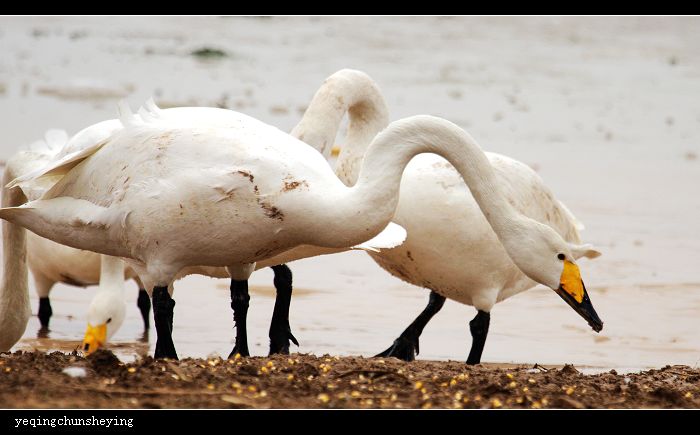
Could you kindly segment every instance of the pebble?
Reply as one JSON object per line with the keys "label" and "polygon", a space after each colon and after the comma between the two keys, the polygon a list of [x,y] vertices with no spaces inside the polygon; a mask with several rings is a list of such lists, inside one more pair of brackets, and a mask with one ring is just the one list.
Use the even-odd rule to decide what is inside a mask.
{"label": "pebble", "polygon": [[81,367],[66,367],[61,371],[71,377],[77,378],[81,378],[87,376],[87,372],[85,368]]}

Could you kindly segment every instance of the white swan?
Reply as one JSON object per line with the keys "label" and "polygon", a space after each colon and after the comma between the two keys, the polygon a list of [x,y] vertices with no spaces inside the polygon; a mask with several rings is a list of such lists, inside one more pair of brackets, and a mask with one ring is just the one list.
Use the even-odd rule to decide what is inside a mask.
{"label": "white swan", "polygon": [[[290,333],[288,318],[289,300],[291,296],[291,273],[285,265],[273,266],[278,295],[270,331],[271,343],[271,353],[280,352],[288,352],[289,340],[297,341]],[[239,120],[239,115],[227,110],[204,108],[180,108],[161,110],[156,107],[153,102],[149,101],[149,110],[140,110],[140,116],[145,119],[166,119],[179,125],[183,123],[192,123],[201,125],[227,127],[231,122],[234,126]],[[93,143],[99,143],[122,128],[121,123],[117,120],[109,120],[89,127],[79,133],[64,147],[48,165],[61,165],[67,160],[84,155]],[[45,176],[46,169],[42,167],[34,170],[10,183],[7,187],[21,186],[23,190],[30,194],[36,192],[43,193],[63,177],[61,172],[55,172]],[[376,250],[395,246],[405,239],[405,230],[392,224],[381,234],[368,242],[352,247],[356,249]],[[301,247],[295,250],[295,254],[287,253],[265,264],[274,265],[284,260],[340,251],[336,249],[320,249],[316,247]],[[229,277],[224,268],[208,267],[190,267],[184,269],[178,274],[177,278],[193,273],[197,273],[217,277]],[[105,343],[103,338],[95,339],[93,332],[100,328],[88,327],[84,342],[90,353]],[[109,318],[116,316],[110,310],[116,311],[123,308],[108,304],[97,304],[93,301],[92,307],[99,306],[103,310],[98,317]],[[237,326],[245,331],[245,319],[238,317]],[[285,183],[285,188],[292,190],[298,187],[293,182]],[[247,344],[241,348],[242,353],[247,354]],[[76,162],[70,162],[64,167],[73,167]],[[119,327],[113,326],[109,329],[113,332]],[[73,249],[60,245],[56,245],[68,250]],[[41,179],[34,179],[41,174]],[[103,330],[106,325],[99,325]]]}
{"label": "white swan", "polygon": [[[124,287],[121,282],[110,282],[114,274],[101,277],[101,255],[90,251],[77,249],[63,245],[29,232],[26,237],[26,257],[28,266],[34,278],[39,301],[38,315],[43,331],[47,330],[52,312],[49,296],[52,287],[58,282],[81,287],[100,284],[100,289],[113,289],[113,291],[98,291],[92,299],[88,313],[88,325],[83,342],[83,349],[86,355],[105,345],[107,340],[118,330],[122,322],[111,322],[108,329],[106,324],[95,323],[96,319],[122,319],[125,312],[124,305],[113,302],[124,301],[124,295],[118,297],[114,294]],[[122,126],[118,120],[110,120],[81,131],[69,143],[67,134],[61,130],[48,130],[44,139],[21,149],[10,158],[6,166],[7,180],[13,180],[17,175],[40,171],[47,165],[69,154],[81,151],[93,141],[101,141]],[[20,205],[26,201],[40,198],[60,178],[46,177],[40,182],[27,183],[23,188],[13,205]],[[125,267],[122,279],[133,279],[140,289],[137,304],[142,316],[146,333],[149,328],[150,298],[137,275],[130,267]],[[12,326],[3,330],[7,339],[3,346],[8,351],[21,336],[26,327],[28,319],[9,316],[7,321],[14,319]],[[199,274],[217,278],[230,278],[225,268],[201,267],[190,267],[178,273],[178,279],[191,274]],[[14,261],[13,267],[6,267],[7,271],[22,268],[20,259],[25,257],[23,247],[4,240],[6,262]],[[291,283],[291,274],[285,265],[273,267],[279,298],[286,301],[287,282]],[[290,339],[297,343],[289,331],[282,339],[273,340],[271,352],[275,353],[288,348]],[[28,290],[21,285],[13,285],[11,290],[19,294]],[[3,185],[3,196],[11,195],[9,189]],[[106,330],[110,331],[107,337],[98,334]],[[285,332],[289,329],[287,320]],[[12,225],[4,221],[3,225]]]}
{"label": "white swan", "polygon": [[[401,192],[394,220],[408,231],[407,241],[396,248],[369,254],[378,264],[393,275],[412,284],[432,290],[429,305],[382,356],[393,356],[412,361],[419,350],[418,339],[425,325],[442,306],[446,297],[474,307],[479,311],[470,325],[473,342],[467,363],[479,363],[485,342],[491,309],[498,302],[533,287],[537,281],[553,288],[598,332],[603,325],[586,300],[585,289],[578,289],[572,294],[561,291],[531,271],[541,259],[536,243],[529,242],[524,234],[516,237],[510,225],[492,225],[494,220],[507,223],[514,210],[553,229],[568,242],[570,253],[563,251],[566,275],[576,280],[579,272],[573,261],[583,256],[594,258],[600,254],[589,245],[581,245],[577,228],[580,224],[561,202],[557,201],[538,175],[524,164],[496,153],[486,153],[488,160],[479,159],[479,165],[491,167],[491,180],[498,188],[501,198],[500,205],[486,210],[481,203],[482,192],[463,182],[457,169],[440,156],[427,154],[416,157],[408,166],[401,183]],[[352,129],[357,137],[371,137],[386,125],[387,107],[379,89],[370,77],[360,71],[342,70],[329,77],[315,95],[304,116],[293,133],[322,152],[335,138],[338,122],[346,111],[342,105],[330,105],[327,101],[341,101],[347,95],[353,95],[351,103],[367,122]],[[367,149],[362,140],[349,140],[343,146],[336,164],[336,174],[348,186],[354,185],[360,175],[360,165]]]}
{"label": "white swan", "polygon": [[341,183],[320,154],[301,141],[241,113],[238,123],[227,128],[189,127],[157,120],[140,124],[133,117],[124,121],[130,126],[91,150],[46,172],[50,175],[71,168],[42,198],[19,207],[0,208],[0,217],[65,244],[128,259],[141,278],[153,285],[153,301],[157,338],[156,357],[177,357],[171,335],[173,301],[166,289],[181,268],[193,264],[228,267],[233,282],[245,282],[257,263],[302,244],[336,248],[352,246],[377,235],[388,223],[396,210],[401,173],[415,155],[428,152],[442,155],[457,168],[511,258],[526,275],[575,301],[580,311],[597,320],[580,278],[571,246],[549,227],[519,214],[508,202],[485,155],[469,135],[449,121],[422,115],[395,122],[375,138],[365,154],[356,184],[351,189]]}
{"label": "white swan", "polygon": [[[98,284],[100,280],[100,254],[68,247],[44,238],[3,221],[4,232],[3,239],[5,269],[0,297],[0,305],[6,305],[7,309],[0,312],[0,323],[6,323],[2,333],[0,351],[7,351],[19,340],[24,332],[29,317],[24,306],[24,295],[28,295],[26,272],[27,265],[32,274],[39,299],[38,315],[43,331],[47,330],[52,312],[49,296],[52,287],[58,282],[81,287]],[[47,130],[44,139],[22,148],[11,157],[6,164],[3,178],[7,181],[14,179],[17,175],[40,168],[52,160],[65,147],[68,137],[63,130]],[[32,199],[38,199],[49,186],[39,183],[23,191],[18,189],[10,190],[3,185],[2,195],[6,201],[16,206]],[[127,267],[119,280],[134,279],[140,289],[137,303],[144,319],[145,330],[149,327],[150,300],[134,271]],[[120,283],[104,282],[103,286],[107,288],[119,288],[124,286]],[[124,310],[124,307],[115,307],[114,310]],[[111,330],[115,332],[117,328],[113,324]],[[26,242],[19,242],[21,237]],[[20,233],[27,234],[20,237]]]}

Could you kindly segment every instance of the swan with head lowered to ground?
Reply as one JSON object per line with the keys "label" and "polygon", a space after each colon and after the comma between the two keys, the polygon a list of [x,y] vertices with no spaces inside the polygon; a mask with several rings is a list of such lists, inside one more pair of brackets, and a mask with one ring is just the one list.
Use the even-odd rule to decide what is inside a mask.
{"label": "swan with head lowered to ground", "polygon": [[[67,146],[65,151],[50,170],[37,173],[41,176],[36,179],[36,174],[26,177],[20,177],[13,183],[9,187],[20,185],[25,189],[31,190],[34,185],[43,185],[47,184],[52,186],[44,196],[44,200],[36,201],[29,204],[23,209],[27,210],[32,209],[38,205],[43,209],[46,210],[42,205],[50,204],[50,209],[54,211],[59,210],[63,210],[62,205],[69,202],[63,190],[60,194],[56,194],[57,198],[50,201],[45,201],[46,197],[51,198],[54,193],[61,187],[67,185],[75,196],[72,201],[78,201],[71,204],[77,206],[83,205],[82,210],[78,210],[76,217],[78,221],[71,219],[67,226],[74,228],[65,232],[70,235],[66,238],[56,237],[52,234],[53,238],[61,242],[66,242],[75,246],[84,247],[100,252],[105,252],[100,248],[95,246],[95,238],[84,237],[84,232],[93,232],[96,222],[89,217],[89,213],[100,209],[92,209],[87,201],[83,201],[77,198],[83,196],[87,193],[94,193],[94,187],[98,180],[102,181],[103,176],[93,172],[87,177],[77,177],[71,180],[70,176],[80,173],[79,168],[86,165],[94,160],[105,149],[101,149],[104,142],[94,146],[90,145],[77,147],[74,143]],[[149,121],[144,123],[140,117],[132,116],[127,118],[126,123],[131,125],[127,128],[122,130],[111,121],[107,121],[92,127],[93,130],[104,131],[105,127],[112,130],[113,139],[125,135],[129,137],[127,133],[132,134],[151,130],[159,132],[164,132],[164,135],[186,133],[191,134],[189,141],[203,133],[205,136],[211,133],[215,133],[214,141],[219,137],[215,135],[231,136],[234,133],[240,133],[242,127],[243,133],[248,133],[244,127],[250,127],[251,136],[253,139],[251,145],[263,146],[265,134],[259,134],[260,126],[264,124],[234,112],[219,110],[221,109],[189,108],[189,115],[193,112],[202,113],[206,111],[210,115],[218,110],[218,113],[227,112],[221,117],[227,124],[225,128],[220,128],[212,127],[212,117],[207,116],[207,121],[202,121],[198,127],[182,127],[184,122],[185,125],[197,125],[197,122],[192,121],[197,117],[192,116],[185,116],[180,119],[176,116],[160,116],[162,117],[153,116],[149,117],[147,112],[142,113],[142,117]],[[238,190],[245,190],[244,186],[248,187],[253,186],[258,210],[262,210],[263,215],[270,219],[277,221],[284,221],[284,214],[276,207],[268,204],[266,200],[260,198],[257,183],[254,184],[254,176],[252,172],[246,172],[245,170],[229,171],[230,167],[221,172],[221,168],[210,166],[211,169],[219,169],[213,172],[213,180],[228,183],[227,190],[222,190],[223,186],[215,185],[208,187],[212,190],[207,192],[206,198],[202,199],[201,203],[205,204],[212,210],[221,210],[227,204],[231,207],[230,202],[236,203],[237,197],[241,192]],[[401,242],[405,237],[405,232],[396,225],[390,225],[382,234],[365,243],[335,246],[319,247],[302,246],[294,250],[295,254],[286,253],[276,258],[286,261],[313,255],[335,252],[351,247],[363,249],[375,249],[387,246],[392,247]],[[130,192],[135,194],[138,199],[138,194],[143,194],[146,198],[155,199],[156,202],[166,205],[168,201],[161,201],[160,195],[158,189],[162,187],[162,176],[145,175],[141,174],[134,177],[134,187]],[[191,205],[198,199],[185,192],[184,196],[178,204],[178,208],[169,212],[176,212],[170,217],[174,220],[179,220],[181,216],[185,215],[195,221],[198,219],[205,218],[203,222],[207,221],[206,210],[199,210],[195,207],[195,211],[191,211]],[[140,159],[156,159],[150,161],[160,164],[158,160],[163,153],[163,136],[161,136],[154,142],[144,144],[140,150],[141,155],[137,152],[131,157],[137,157],[137,163],[145,163]],[[118,179],[117,182],[122,183],[124,189],[117,189],[115,193],[114,188],[107,188],[109,197],[124,207],[126,192],[129,179],[132,179],[129,173],[133,174],[138,171],[127,171],[128,164],[119,169],[126,174],[126,178]],[[309,181],[305,180],[298,181],[294,179],[293,172],[289,171],[283,178],[283,183],[282,192],[289,193],[290,197],[294,191],[300,192],[309,190]],[[127,211],[123,214],[121,223],[114,221],[105,224],[99,224],[99,230],[105,230],[107,234],[103,234],[98,237],[103,241],[108,240],[114,235],[115,228],[119,228],[119,225],[126,226],[126,220],[129,215],[134,212],[138,214],[137,207],[133,207],[133,210]],[[146,278],[146,282],[155,275],[156,282],[161,283],[163,282],[161,271],[154,272],[148,268],[144,268],[147,262],[131,261],[132,265],[136,270],[140,269],[139,275]],[[236,275],[238,269],[243,270],[243,276],[247,276],[252,270],[252,264],[245,264],[243,265],[235,264],[229,267],[229,271],[233,271],[233,287],[237,282],[239,286],[246,280],[236,279],[240,274]],[[202,264],[202,261],[196,259],[197,255],[204,256],[203,263],[211,265],[211,259],[206,256],[210,254],[208,249],[202,248],[200,251],[185,259],[184,263],[197,264]],[[90,142],[94,142],[101,135],[96,135],[93,131],[84,131],[75,136],[78,138],[85,137],[90,137]],[[160,307],[171,316],[173,302],[168,295],[163,305]],[[270,253],[268,251],[277,251],[282,252],[286,250],[282,248],[277,249],[273,248],[255,250],[255,256],[262,256]],[[165,273],[170,275],[174,271],[179,271],[183,266],[182,260],[170,267]],[[123,229],[122,235],[117,237],[119,242],[124,243],[124,238],[134,235],[124,228]],[[268,261],[259,263],[259,267],[278,264],[281,262],[273,259],[268,259]],[[247,342],[243,347],[237,337],[237,348],[242,353],[247,353]],[[179,158],[174,158],[174,152],[167,156],[173,158],[168,163],[177,165],[182,162]],[[174,252],[173,248],[167,250],[164,256],[167,258],[170,256],[177,258],[178,254]],[[282,135],[283,138],[292,139],[292,138],[270,127],[266,127],[276,135]],[[158,173],[160,168],[146,164],[146,170]],[[183,160],[190,162],[193,157],[199,157],[199,153],[196,151]],[[136,249],[144,249],[146,253],[150,252],[154,247],[152,246],[138,246]],[[234,315],[240,335],[241,333],[240,317],[236,317],[236,311]],[[162,347],[158,345],[162,342],[159,340],[157,344],[157,355],[163,356]],[[168,182],[174,181],[173,185],[177,185],[179,176],[173,175]],[[130,257],[134,254],[129,254],[124,251],[115,251],[108,249],[105,251],[114,253],[119,252],[124,253],[126,257]],[[141,232],[142,238],[151,238],[150,233],[145,232]],[[241,301],[234,298],[232,305],[236,305],[236,302],[244,302],[247,309],[247,300]],[[192,169],[189,175],[192,177],[197,178],[196,170]],[[177,112],[181,113],[186,109],[183,108],[179,109],[169,109],[173,112]],[[313,156],[318,154],[307,146],[303,144],[301,144],[311,152]],[[113,219],[115,216],[109,217],[110,212],[103,215],[104,219]],[[184,144],[180,143],[181,147],[176,149],[188,148],[185,139]],[[75,243],[74,239],[83,241],[87,240],[87,244]],[[249,216],[243,216],[240,221],[243,222],[250,218]],[[37,230],[39,233],[48,234],[50,231],[44,233],[45,229]],[[174,348],[166,356],[174,356]],[[206,185],[210,180],[205,179],[200,181]],[[321,160],[324,164],[328,172],[330,170],[324,160]],[[247,185],[241,185],[240,180],[246,180]],[[160,244],[159,241],[155,239],[155,248]],[[205,165],[210,165],[210,160],[205,159],[206,161]],[[294,144],[298,146],[301,142],[293,141]],[[243,151],[234,148],[228,151]],[[128,249],[134,249],[134,247],[127,244]],[[276,303],[275,314],[279,311]],[[91,158],[85,159],[93,153],[95,154]],[[250,158],[254,160],[257,153],[252,153],[255,155]],[[234,209],[234,214],[238,215],[238,211]],[[149,224],[153,225],[153,221],[148,221]],[[154,295],[154,304],[156,301],[156,295]],[[159,337],[162,336],[161,332],[159,329]],[[312,219],[308,215],[305,219]],[[177,243],[184,243],[180,239]],[[162,293],[162,286],[160,286],[160,293]],[[158,330],[158,321],[155,322]],[[155,155],[148,156],[150,152]],[[106,175],[114,175],[114,170],[112,173]],[[288,342],[286,334],[284,339]],[[250,166],[255,168],[255,163]],[[385,227],[389,222],[384,222]],[[235,114],[232,119],[231,113]],[[368,227],[367,231],[373,230]],[[150,261],[147,265],[152,266]],[[171,195],[172,191],[166,193]],[[247,297],[247,290],[244,297]],[[243,321],[243,328],[246,323]],[[126,143],[130,140],[126,138]],[[235,144],[235,140],[230,143]],[[118,158],[116,163],[120,163]],[[79,163],[84,159],[84,163]],[[82,188],[77,186],[82,184]],[[169,206],[174,206],[171,202]],[[287,282],[290,286],[292,282]],[[194,203],[195,206],[201,205]],[[254,210],[248,210],[249,213]],[[149,219],[154,216],[148,216]],[[146,256],[142,254],[141,258]],[[224,144],[227,148],[229,145]],[[288,325],[286,333],[288,333]],[[266,186],[261,183],[261,186]]]}
{"label": "swan with head lowered to ground", "polygon": [[[105,343],[107,336],[93,336],[90,332],[107,331],[112,335],[120,328],[121,321],[112,321],[107,329],[105,324],[93,328],[95,318],[123,319],[125,311],[123,290],[123,279],[133,279],[138,285],[140,290],[137,302],[147,332],[149,327],[150,298],[132,269],[121,267],[122,275],[111,273],[105,276],[101,275],[102,261],[105,256],[89,251],[77,249],[56,243],[8,222],[3,222],[3,249],[4,267],[2,286],[0,290],[0,351],[7,351],[22,337],[29,319],[27,265],[33,276],[39,301],[38,316],[42,326],[41,332],[47,330],[52,312],[49,296],[52,288],[58,282],[79,287],[101,284],[92,301],[88,313],[88,333],[84,342]],[[7,206],[19,206],[27,201],[40,198],[53,184],[49,179],[26,186],[24,190],[8,187],[7,182],[13,180],[17,175],[40,169],[66,150],[69,141],[65,131],[53,129],[46,132],[45,138],[20,149],[8,161],[4,169],[2,194],[3,204]],[[182,275],[189,273],[199,273],[222,277],[227,277],[225,270],[217,271],[212,268],[186,269]],[[107,270],[116,270],[114,266]]]}
{"label": "swan with head lowered to ground", "polygon": [[[461,169],[440,156],[433,154],[420,155],[409,163],[402,179],[398,205],[393,220],[407,230],[407,239],[401,246],[368,254],[383,268],[402,280],[431,290],[428,306],[388,349],[379,355],[413,360],[419,349],[419,336],[431,317],[439,311],[447,298],[476,307],[478,315],[469,323],[473,340],[467,363],[480,363],[489,324],[491,310],[496,303],[531,288],[538,282],[551,287],[598,332],[603,325],[593,309],[580,277],[576,260],[582,257],[594,258],[600,254],[589,245],[582,244],[578,231],[582,226],[550,190],[533,170],[516,160],[494,153],[476,153],[466,157],[478,182],[465,184],[460,175]],[[315,95],[304,116],[293,133],[321,151],[332,144],[345,110],[340,104],[328,104],[352,97],[355,110],[364,122],[350,129],[355,137],[372,137],[388,123],[387,107],[378,87],[370,77],[358,71],[342,70],[329,77]],[[360,178],[362,160],[368,151],[366,142],[348,137],[336,162],[336,173],[347,186],[354,186]],[[524,230],[522,216],[546,225],[558,234],[557,243],[544,243],[536,237],[537,233]],[[554,267],[561,272],[558,286],[551,271]],[[558,252],[551,253],[555,246],[559,246]],[[542,262],[549,263],[539,271]]]}
{"label": "swan with head lowered to ground", "polygon": [[571,246],[549,227],[520,214],[508,202],[484,153],[466,132],[444,119],[421,115],[394,122],[373,140],[363,158],[356,185],[347,188],[334,174],[321,154],[278,129],[241,114],[238,125],[227,128],[186,126],[155,120],[143,123],[127,120],[128,127],[119,131],[78,162],[67,163],[71,168],[40,200],[0,210],[1,217],[64,244],[126,258],[144,281],[152,284],[157,341],[156,356],[176,357],[171,331],[173,301],[167,288],[179,270],[188,265],[226,266],[234,282],[246,280],[256,264],[302,244],[339,249],[352,246],[377,235],[391,220],[397,205],[401,175],[413,157],[422,153],[438,153],[455,166],[514,262],[529,277],[575,299],[588,313],[594,313],[576,268]]}
{"label": "swan with head lowered to ground", "polygon": [[[31,232],[26,235],[26,255],[23,250],[23,244],[13,243],[10,235],[13,231],[24,232],[23,228],[11,228],[12,224],[3,223],[8,229],[3,245],[5,252],[5,269],[8,275],[24,273],[20,270],[28,266],[34,279],[36,292],[39,298],[38,316],[43,330],[48,328],[52,310],[49,297],[51,289],[58,282],[80,287],[97,284],[100,279],[100,255],[89,251],[80,250],[58,244],[52,241],[38,236]],[[20,149],[7,162],[4,172],[4,179],[9,181],[24,173],[41,168],[53,159],[67,145],[68,137],[64,130],[47,130],[45,138]],[[2,196],[16,206],[20,205],[28,200],[38,199],[48,187],[47,185],[36,185],[24,191],[17,189],[11,191],[3,185]],[[150,300],[132,269],[126,268],[122,279],[134,279],[140,288],[138,304],[142,314],[145,330],[149,327]],[[24,281],[20,279],[16,283],[11,280],[7,280],[3,292],[10,291],[22,293],[27,291],[22,285]]]}

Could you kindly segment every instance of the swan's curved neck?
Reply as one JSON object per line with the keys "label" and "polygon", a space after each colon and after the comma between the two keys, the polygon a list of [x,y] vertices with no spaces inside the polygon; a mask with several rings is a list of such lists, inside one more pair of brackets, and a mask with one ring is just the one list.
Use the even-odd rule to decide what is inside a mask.
{"label": "swan's curved neck", "polygon": [[[24,331],[28,317],[20,314],[29,312],[30,306],[28,288],[27,254],[26,247],[26,230],[22,227],[3,220],[2,224],[3,246],[3,274],[0,286],[0,325],[2,325],[2,334],[7,336],[15,335],[18,340]],[[19,206],[28,200],[19,188],[8,189],[3,187],[17,176],[8,163],[2,178],[2,207]],[[11,346],[15,343],[4,343],[4,339],[1,347]]]}
{"label": "swan's curved neck", "polygon": [[484,153],[470,135],[460,128],[446,120],[428,116],[417,116],[394,122],[377,136],[368,149],[355,186],[347,189],[335,205],[333,213],[344,213],[346,219],[340,219],[337,215],[324,221],[343,220],[343,230],[365,235],[362,229],[372,227],[370,237],[379,232],[392,218],[398,202],[400,182],[404,169],[413,157],[422,153],[435,153],[445,158],[458,170],[491,226],[502,241],[524,218],[516,212],[500,192],[493,169]]}
{"label": "swan's curved neck", "polygon": [[359,71],[344,69],[330,76],[317,91],[298,125],[292,130],[291,135],[314,147],[328,159],[344,114],[348,112],[349,124],[344,143],[336,165],[336,174],[347,185],[352,185],[356,182],[359,169],[367,147],[378,132],[386,127],[389,119],[387,105],[378,87],[370,77]]}
{"label": "swan's curved neck", "polygon": [[125,264],[121,258],[107,255],[101,255],[101,259],[100,282],[99,291],[106,291],[123,293],[123,288]]}

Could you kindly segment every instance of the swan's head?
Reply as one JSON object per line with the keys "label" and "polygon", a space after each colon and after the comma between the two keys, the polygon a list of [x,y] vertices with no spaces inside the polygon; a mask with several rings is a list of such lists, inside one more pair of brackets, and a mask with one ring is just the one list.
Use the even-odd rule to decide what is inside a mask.
{"label": "swan's head", "polygon": [[123,293],[99,290],[91,302],[88,312],[88,324],[84,339],[81,347],[86,356],[105,346],[105,345],[112,336],[121,326],[124,320],[126,311],[125,302],[123,297]]}
{"label": "swan's head", "polygon": [[593,330],[597,332],[602,331],[603,324],[592,305],[580,273],[576,260],[582,257],[595,258],[601,254],[589,245],[578,245],[566,242],[558,233],[548,226],[532,220],[528,219],[515,228],[512,234],[504,243],[514,263],[531,279],[552,289],[580,315],[586,320]]}

